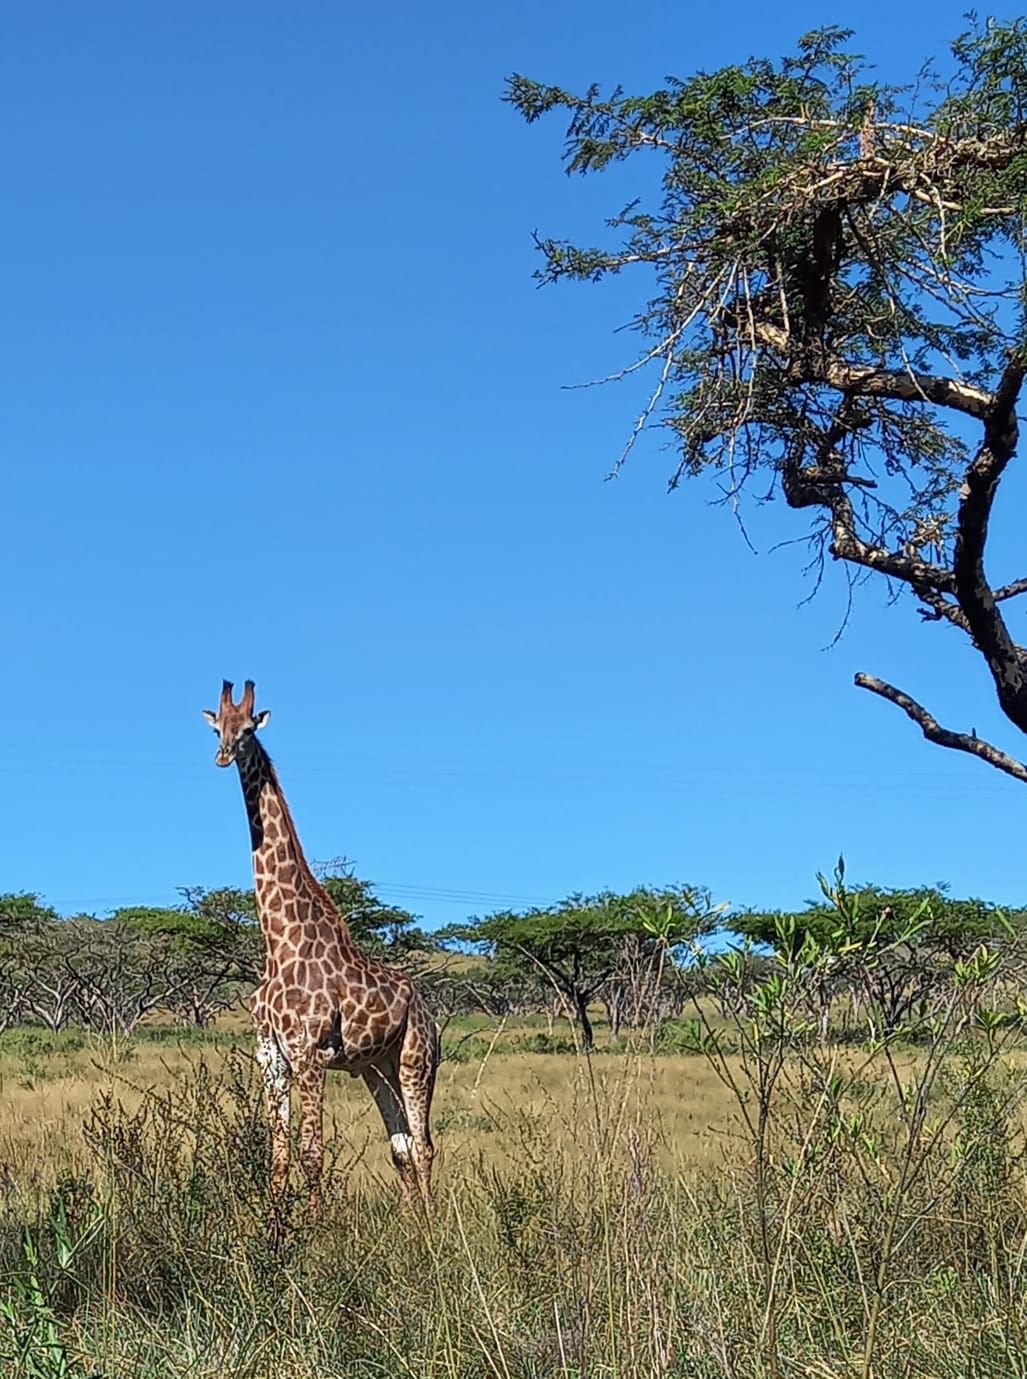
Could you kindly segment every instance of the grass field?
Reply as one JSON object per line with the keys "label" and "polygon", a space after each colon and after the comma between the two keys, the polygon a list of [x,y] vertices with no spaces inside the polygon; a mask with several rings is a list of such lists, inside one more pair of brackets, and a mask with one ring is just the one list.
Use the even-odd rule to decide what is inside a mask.
{"label": "grass field", "polygon": [[[663,1171],[684,1172],[722,1160],[727,1144],[725,1133],[737,1118],[729,1096],[704,1061],[694,1056],[631,1058],[599,1054],[589,1063],[570,1054],[534,1052],[532,1046],[547,1037],[529,1023],[504,1029],[494,1045],[487,1029],[474,1036],[468,1021],[449,1043],[459,1043],[460,1061],[447,1060],[440,1077],[433,1113],[440,1183],[470,1163],[485,1162],[506,1168],[515,1167],[520,1153],[510,1137],[511,1124],[544,1126],[552,1142],[569,1151],[585,1136],[594,1139],[596,1107],[615,1108],[614,1138],[629,1124],[659,1128],[657,1152]],[[113,1044],[77,1031],[54,1036],[38,1030],[12,1031],[0,1041],[0,1088],[5,1110],[0,1130],[0,1169],[9,1180],[50,1185],[60,1177],[86,1171],[89,1156],[80,1129],[99,1092],[104,1091],[134,1113],[150,1089],[167,1088],[188,1079],[202,1063],[217,1077],[226,1057],[248,1058],[252,1040],[242,1022],[233,1021],[211,1036],[183,1039],[180,1030]],[[395,1188],[385,1137],[378,1114],[361,1080],[334,1073],[327,1081],[326,1131],[340,1157],[339,1172],[361,1187]]]}
{"label": "grass field", "polygon": [[[125,1043],[15,1029],[0,1039],[0,1265],[5,1277],[0,1373],[33,1377],[373,1376],[636,1379],[676,1376],[1016,1375],[1027,1372],[1027,1193],[1020,1153],[1019,1054],[1010,1054],[978,1078],[963,1050],[950,1053],[931,1090],[924,1159],[914,1173],[892,1071],[846,1050],[829,1053],[830,1067],[784,1067],[772,1092],[762,1145],[745,1128],[760,1088],[736,1056],[727,1065],[745,1106],[698,1054],[539,1052],[547,1036],[532,1024],[450,1030],[436,1103],[437,1205],[432,1225],[401,1211],[383,1133],[361,1082],[331,1077],[328,1106],[331,1178],[324,1220],[310,1224],[297,1199],[286,1245],[278,1252],[266,1240],[266,1142],[244,1024],[236,1021],[206,1036],[150,1030]],[[914,1050],[891,1057],[901,1086],[915,1087],[924,1056]],[[845,1074],[845,1104],[829,1107],[831,1079]]]}

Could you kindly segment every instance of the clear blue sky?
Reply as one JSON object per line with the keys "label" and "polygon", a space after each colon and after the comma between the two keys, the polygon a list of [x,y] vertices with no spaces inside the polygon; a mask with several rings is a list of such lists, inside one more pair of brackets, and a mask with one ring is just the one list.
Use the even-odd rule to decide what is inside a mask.
{"label": "clear blue sky", "polygon": [[[174,900],[177,885],[248,882],[248,845],[238,780],[213,766],[214,740],[199,711],[215,703],[221,678],[253,678],[274,719],[266,732],[310,858],[348,855],[385,895],[437,922],[581,890],[694,880],[732,904],[800,904],[843,849],[852,875],[894,885],[947,879],[957,892],[1024,901],[1024,789],[980,764],[928,746],[898,710],[851,687],[854,670],[876,672],[920,697],[945,721],[1021,751],[969,649],[865,588],[843,641],[826,652],[846,603],[837,577],[804,609],[800,551],[768,548],[803,531],[797,514],[762,512],[753,556],[701,485],[665,494],[671,459],[653,436],[615,484],[602,482],[640,403],[637,389],[565,390],[627,362],[633,341],[616,333],[642,284],[536,291],[531,231],[586,238],[632,194],[636,172],[572,182],[560,171],[561,121],[527,128],[500,99],[506,73],[649,89],[665,76],[786,48],[819,22],[852,23],[887,77],[906,73],[961,29],[963,4],[668,6],[638,14],[609,3],[379,5],[234,3],[61,3],[6,6],[0,19],[4,266],[0,328],[4,502],[0,889],[37,889],[65,912]],[[996,534],[995,577],[1021,576],[1014,520],[1025,491],[1014,473]]]}

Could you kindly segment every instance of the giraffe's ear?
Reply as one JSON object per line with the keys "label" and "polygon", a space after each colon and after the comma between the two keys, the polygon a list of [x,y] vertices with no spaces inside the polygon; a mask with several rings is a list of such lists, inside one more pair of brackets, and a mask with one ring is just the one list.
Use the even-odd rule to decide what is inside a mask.
{"label": "giraffe's ear", "polygon": [[271,716],[271,710],[262,710],[255,716],[254,723],[255,729],[261,729],[267,724]]}
{"label": "giraffe's ear", "polygon": [[217,716],[213,711],[207,710],[203,710],[202,715],[207,722],[213,727],[216,727],[217,721]]}

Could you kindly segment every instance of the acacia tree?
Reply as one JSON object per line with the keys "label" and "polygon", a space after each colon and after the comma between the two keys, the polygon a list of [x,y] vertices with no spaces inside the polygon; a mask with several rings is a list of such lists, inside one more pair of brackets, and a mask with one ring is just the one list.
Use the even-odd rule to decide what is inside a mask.
{"label": "acacia tree", "polygon": [[[579,1026],[584,1050],[593,1048],[594,1036],[588,1007],[610,981],[627,980],[642,969],[640,951],[656,957],[712,928],[719,910],[712,907],[707,891],[675,887],[657,891],[641,888],[622,896],[607,891],[592,897],[576,894],[554,907],[520,913],[505,911],[450,927],[441,933],[441,939],[470,942],[485,948],[495,961],[498,974],[522,981],[526,977],[560,993]],[[625,964],[629,951],[637,961],[631,967]]]}
{"label": "acacia tree", "polygon": [[133,926],[114,919],[101,921],[87,915],[51,924],[47,935],[53,950],[55,968],[67,974],[74,983],[73,1019],[92,1029],[128,1036],[149,1013],[171,1004],[182,984],[182,974],[175,960],[174,949],[167,936],[158,932],[143,934]]}
{"label": "acacia tree", "polygon": [[263,955],[253,892],[230,888],[185,887],[181,892],[187,905],[179,908],[129,907],[116,912],[113,919],[137,936],[142,946],[158,937],[166,948],[168,974],[174,978],[166,1003],[180,1018],[201,1028],[210,1025],[219,1011],[229,1008],[259,977]]}
{"label": "acacia tree", "polygon": [[[575,94],[519,76],[510,79],[507,98],[530,122],[558,108],[571,113],[565,150],[568,172],[590,173],[635,156],[656,156],[663,168],[661,197],[631,205],[612,220],[613,247],[585,248],[543,237],[541,281],[595,281],[623,271],[648,271],[656,286],[634,321],[647,340],[642,354],[615,378],[647,366],[657,371],[655,385],[616,468],[650,420],[662,420],[675,436],[677,460],[670,484],[713,469],[732,505],[750,491],[810,512],[814,562],[821,572],[826,555],[844,563],[851,582],[876,573],[914,596],[922,616],[966,636],[983,659],[1006,717],[1027,733],[1027,653],[1010,634],[1003,606],[1027,591],[1027,577],[995,585],[985,572],[986,541],[998,484],[1018,445],[1016,408],[1027,365],[1025,222],[1027,202],[1027,21],[976,25],[953,43],[954,66],[944,83],[926,66],[905,88],[874,82],[860,59],[844,51],[849,32],[829,28],[804,36],[795,55],[776,63],[762,59],[681,80],[644,96]],[[855,683],[902,708],[932,742],[975,755],[1025,782],[1027,766],[971,733],[948,730],[907,692],[863,672]]]}
{"label": "acacia tree", "polygon": [[[28,1008],[26,1001],[26,970],[21,950],[26,941],[34,939],[51,923],[57,919],[56,911],[43,903],[36,893],[0,893],[0,1033],[23,1018]],[[59,1020],[62,1016],[65,1003],[63,989],[55,993]],[[45,993],[37,989],[36,994],[47,1004]]]}

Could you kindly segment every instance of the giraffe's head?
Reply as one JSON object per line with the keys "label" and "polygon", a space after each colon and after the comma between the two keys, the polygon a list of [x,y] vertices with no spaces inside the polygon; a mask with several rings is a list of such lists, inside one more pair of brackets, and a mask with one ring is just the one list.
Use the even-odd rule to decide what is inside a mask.
{"label": "giraffe's head", "polygon": [[265,725],[270,717],[270,710],[264,710],[256,714],[254,710],[254,682],[249,680],[245,682],[242,696],[237,706],[233,701],[233,683],[225,680],[223,684],[218,711],[204,710],[203,715],[219,737],[219,746],[215,758],[216,766],[228,767],[238,756],[244,758],[253,743],[255,731]]}

